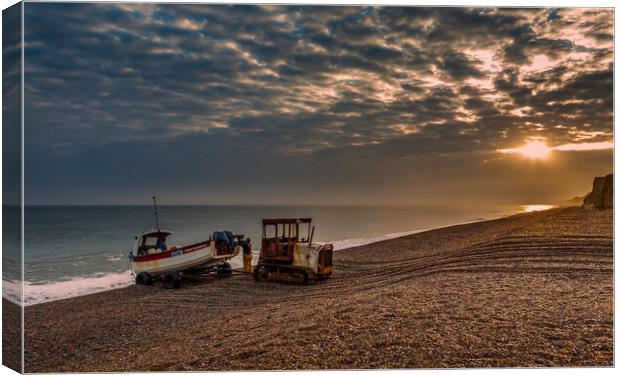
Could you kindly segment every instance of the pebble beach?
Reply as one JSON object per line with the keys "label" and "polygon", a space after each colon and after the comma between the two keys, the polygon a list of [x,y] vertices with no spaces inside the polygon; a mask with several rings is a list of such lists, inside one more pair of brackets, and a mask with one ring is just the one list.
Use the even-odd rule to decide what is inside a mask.
{"label": "pebble beach", "polygon": [[413,368],[613,366],[613,210],[592,210],[570,207],[517,215],[500,219],[442,228],[334,252],[334,274],[330,280],[302,285],[275,283],[256,283],[249,274],[185,283],[180,290],[166,290],[161,286],[135,286],[25,307],[25,372],[71,372],[342,369]]}

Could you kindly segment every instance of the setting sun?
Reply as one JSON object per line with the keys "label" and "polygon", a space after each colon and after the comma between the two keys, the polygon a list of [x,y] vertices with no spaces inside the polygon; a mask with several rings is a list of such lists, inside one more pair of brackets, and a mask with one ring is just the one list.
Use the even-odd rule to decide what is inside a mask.
{"label": "setting sun", "polygon": [[533,159],[545,159],[549,157],[551,152],[553,149],[547,146],[545,142],[541,141],[531,141],[520,147],[509,149],[498,150],[503,153],[517,153],[528,158]]}
{"label": "setting sun", "polygon": [[545,159],[549,157],[551,150],[544,142],[538,141],[534,141],[525,144],[525,145],[518,148],[515,150],[520,154],[529,158],[536,159]]}

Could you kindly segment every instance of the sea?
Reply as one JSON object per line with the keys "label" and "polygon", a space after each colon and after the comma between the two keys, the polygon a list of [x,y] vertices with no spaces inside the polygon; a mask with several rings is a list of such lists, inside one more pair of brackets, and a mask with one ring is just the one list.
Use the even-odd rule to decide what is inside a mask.
{"label": "sea", "polygon": [[[25,210],[24,277],[24,304],[29,305],[124,287],[133,284],[128,255],[136,236],[155,226],[152,206],[27,206]],[[482,208],[467,208],[416,206],[232,206],[158,206],[158,219],[160,228],[173,231],[167,245],[185,245],[207,239],[214,231],[227,230],[249,237],[253,243],[253,252],[258,253],[260,245],[261,223],[262,218],[282,218],[311,217],[315,227],[314,242],[333,242],[336,251],[444,226],[481,221],[548,207],[543,205]],[[13,221],[3,220],[4,245],[3,258],[3,297],[19,301],[19,258],[10,255],[20,254],[10,250],[12,238],[19,238],[19,226]],[[232,259],[232,267],[242,267],[242,260],[240,255]],[[4,216],[9,218],[11,208],[3,207]]]}

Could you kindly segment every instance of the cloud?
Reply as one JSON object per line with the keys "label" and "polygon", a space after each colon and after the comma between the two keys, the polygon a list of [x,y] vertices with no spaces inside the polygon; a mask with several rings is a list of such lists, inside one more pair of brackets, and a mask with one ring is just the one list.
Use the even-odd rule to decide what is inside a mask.
{"label": "cloud", "polygon": [[[488,154],[534,136],[545,137],[552,146],[612,142],[613,94],[613,13],[610,9],[350,7],[171,4],[89,4],[27,3],[26,8],[26,65],[27,161],[32,168],[31,185],[40,198],[71,185],[103,186],[106,180],[128,179],[132,188],[141,183],[136,176],[152,181],[137,161],[173,167],[170,158],[189,169],[188,173],[171,172],[187,186],[205,186],[207,167],[240,168],[250,173],[242,160],[279,160],[293,168],[303,160],[318,160],[334,154],[347,161],[351,155],[361,155],[359,160],[393,158],[458,156]],[[112,154],[121,167],[104,166]],[[269,171],[257,180],[272,180],[277,173]],[[65,165],[80,171],[73,174],[61,170]]]}
{"label": "cloud", "polygon": [[[20,162],[22,158],[21,151],[21,132],[22,128],[21,115],[21,32],[21,5],[17,4],[4,10],[2,14],[3,24],[3,40],[2,93],[3,97],[2,120],[2,133],[3,145],[2,150],[3,204],[21,205],[21,170],[22,166]],[[9,216],[6,210],[4,215]],[[9,222],[7,217],[5,224]]]}
{"label": "cloud", "polygon": [[463,53],[450,51],[445,53],[439,66],[447,72],[453,79],[460,80],[469,77],[480,77],[484,74],[475,67],[480,62],[471,58]]}
{"label": "cloud", "polygon": [[596,142],[594,143],[578,143],[559,145],[552,148],[553,150],[562,151],[581,151],[604,150],[611,150],[614,146],[613,142]]}
{"label": "cloud", "polygon": [[574,143],[568,144],[564,144],[551,147],[547,146],[544,142],[538,141],[532,141],[534,142],[529,142],[522,146],[514,148],[498,149],[497,151],[504,154],[526,153],[530,152],[547,154],[551,151],[583,151],[606,150],[612,150],[614,146],[613,142]]}

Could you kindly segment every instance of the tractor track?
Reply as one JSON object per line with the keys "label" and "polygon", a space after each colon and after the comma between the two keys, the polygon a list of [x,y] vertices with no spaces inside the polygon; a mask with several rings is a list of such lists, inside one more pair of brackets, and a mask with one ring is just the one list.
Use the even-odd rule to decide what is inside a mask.
{"label": "tractor track", "polygon": [[334,253],[334,274],[329,280],[302,285],[272,282],[257,283],[247,274],[184,283],[182,289],[168,290],[158,286],[135,286],[26,308],[26,371],[210,370],[249,369],[420,367],[558,365],[610,365],[613,352],[613,258],[612,213],[571,209],[561,209],[429,231]]}

